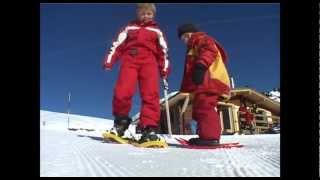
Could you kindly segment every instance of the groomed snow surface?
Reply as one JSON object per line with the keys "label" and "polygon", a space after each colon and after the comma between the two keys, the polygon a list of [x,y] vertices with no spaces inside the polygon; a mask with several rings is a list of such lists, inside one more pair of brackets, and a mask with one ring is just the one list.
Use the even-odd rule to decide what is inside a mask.
{"label": "groomed snow surface", "polygon": [[[193,149],[184,149],[173,145],[179,143],[167,135],[162,135],[171,146],[165,149],[138,148],[125,144],[114,144],[102,142],[101,133],[106,129],[110,129],[113,124],[112,120],[75,115],[70,115],[70,128],[79,129],[76,131],[67,130],[67,125],[68,119],[66,114],[40,110],[40,176],[45,177],[130,177],[172,177],[183,176],[244,177],[280,177],[280,134],[250,135],[223,135],[220,142],[239,142],[245,146],[241,148],[205,150]],[[183,137],[187,139],[196,136],[192,135],[174,135],[174,137]],[[134,132],[134,127],[130,127],[131,131]],[[86,131],[92,129],[95,131]]]}

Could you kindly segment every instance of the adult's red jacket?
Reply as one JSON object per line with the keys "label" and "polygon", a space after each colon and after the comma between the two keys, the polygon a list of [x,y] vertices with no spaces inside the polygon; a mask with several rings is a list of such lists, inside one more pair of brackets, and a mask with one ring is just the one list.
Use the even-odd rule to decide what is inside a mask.
{"label": "adult's red jacket", "polygon": [[[217,41],[203,32],[197,32],[193,33],[187,44],[187,52],[185,62],[184,76],[181,87],[180,91],[187,93],[197,93],[204,92],[217,94],[219,96],[227,99],[230,98],[230,82],[228,73],[225,64],[227,61],[227,57],[225,51]],[[200,85],[195,85],[192,80],[192,75],[195,64],[199,63],[203,65],[208,69],[205,74],[203,83]]]}

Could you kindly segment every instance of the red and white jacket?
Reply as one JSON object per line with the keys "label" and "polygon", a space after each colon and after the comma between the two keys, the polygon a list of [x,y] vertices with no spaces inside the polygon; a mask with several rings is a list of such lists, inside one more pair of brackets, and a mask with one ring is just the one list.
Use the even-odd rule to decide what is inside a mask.
{"label": "red and white jacket", "polygon": [[160,73],[162,76],[167,76],[169,72],[168,47],[167,42],[162,31],[159,28],[155,21],[151,21],[145,24],[139,21],[135,20],[136,21],[131,21],[128,25],[121,29],[121,30],[117,37],[113,42],[109,52],[105,56],[103,66],[107,68],[111,69],[114,63],[129,49],[142,47],[152,51],[158,61]]}

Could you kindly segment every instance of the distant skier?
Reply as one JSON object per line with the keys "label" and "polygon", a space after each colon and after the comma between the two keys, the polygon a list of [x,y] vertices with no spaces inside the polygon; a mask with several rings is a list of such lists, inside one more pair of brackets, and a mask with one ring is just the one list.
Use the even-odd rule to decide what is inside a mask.
{"label": "distant skier", "polygon": [[239,130],[241,131],[238,133],[242,134],[244,129],[245,129],[245,125],[246,119],[247,109],[245,103],[241,102],[238,112],[238,116],[240,128]]}
{"label": "distant skier", "polygon": [[251,132],[249,133],[254,134],[255,128],[255,113],[254,113],[252,108],[250,111],[250,107],[248,111],[247,110],[246,121],[246,128]]}
{"label": "distant skier", "polygon": [[240,107],[238,111],[239,112],[240,128],[240,134],[242,134],[243,130],[250,130],[251,134],[255,133],[254,132],[254,122],[255,120],[254,115],[257,107],[254,104],[253,106],[252,113],[245,104],[246,103],[241,103]]}
{"label": "distant skier", "polygon": [[129,126],[132,120],[128,115],[130,111],[132,103],[132,97],[134,96],[137,82],[139,82],[139,89],[142,100],[141,104],[140,119],[138,126],[142,128],[142,135],[139,141],[141,143],[155,140],[159,140],[159,138],[156,134],[156,130],[160,118],[159,91],[159,73],[162,78],[166,79],[169,73],[168,46],[163,33],[154,19],[156,13],[156,9],[154,3],[137,3],[137,19],[131,22],[121,30],[116,39],[112,44],[110,51],[105,56],[103,64],[104,69],[110,70],[115,62],[120,58],[122,62],[117,82],[114,89],[113,104],[114,126],[111,130],[111,132],[121,137]]}
{"label": "distant skier", "polygon": [[185,64],[184,75],[180,91],[186,93],[191,93],[193,98],[192,118],[197,121],[199,138],[190,138],[189,143],[196,145],[216,145],[220,143],[221,129],[220,118],[217,109],[217,104],[218,100],[227,100],[230,96],[230,87],[229,76],[225,64],[227,60],[226,53],[220,45],[214,38],[203,32],[201,32],[192,24],[185,24],[178,27],[178,36],[187,46],[187,50]]}

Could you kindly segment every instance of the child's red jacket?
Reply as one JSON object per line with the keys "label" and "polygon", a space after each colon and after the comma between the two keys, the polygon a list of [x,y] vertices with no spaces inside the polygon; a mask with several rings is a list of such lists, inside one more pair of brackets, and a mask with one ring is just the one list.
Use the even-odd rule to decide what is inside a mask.
{"label": "child's red jacket", "polygon": [[167,42],[162,31],[160,29],[155,21],[151,21],[145,24],[139,21],[131,21],[128,25],[121,30],[117,37],[113,42],[110,50],[105,56],[103,66],[107,68],[111,69],[114,63],[119,59],[121,59],[121,56],[127,52],[133,49],[137,49],[141,51],[146,50],[153,52],[153,53],[156,58],[158,62],[161,75],[167,76],[169,72],[168,47]]}

